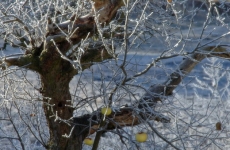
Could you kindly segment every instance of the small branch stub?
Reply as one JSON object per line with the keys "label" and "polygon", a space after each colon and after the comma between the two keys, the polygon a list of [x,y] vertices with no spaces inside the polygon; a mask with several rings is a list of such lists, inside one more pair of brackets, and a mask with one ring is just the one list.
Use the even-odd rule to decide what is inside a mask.
{"label": "small branch stub", "polygon": [[218,130],[218,131],[222,129],[222,125],[221,122],[217,122],[216,125],[216,130]]}

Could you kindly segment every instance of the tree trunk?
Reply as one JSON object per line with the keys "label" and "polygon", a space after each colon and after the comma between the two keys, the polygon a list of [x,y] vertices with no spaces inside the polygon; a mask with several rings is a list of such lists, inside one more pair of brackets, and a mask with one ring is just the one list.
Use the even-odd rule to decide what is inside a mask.
{"label": "tree trunk", "polygon": [[[73,115],[73,111],[70,92],[69,91],[69,84],[71,80],[76,73],[76,72],[73,68],[69,62],[61,58],[59,53],[57,51],[55,46],[49,46],[48,51],[44,49],[40,56],[41,64],[41,72],[40,70],[42,87],[41,92],[44,97],[43,102],[43,106],[45,114],[49,129],[50,139],[48,145],[48,149],[57,150],[74,150],[72,149],[78,150],[82,149],[82,142],[87,134],[76,135],[76,134],[70,136],[69,138],[63,137],[63,135],[69,135],[73,126],[72,119]],[[63,42],[59,45],[57,44],[58,48],[64,53],[66,48],[67,50],[69,46],[68,42]]]}
{"label": "tree trunk", "polygon": [[[78,43],[95,33],[97,25],[104,23],[109,23],[116,13],[119,8],[124,5],[123,0],[93,0],[94,4],[92,10],[89,14],[76,19],[74,14],[69,20],[59,24],[58,27],[54,24],[48,22],[47,29],[46,39],[40,47],[32,47],[32,49],[27,50],[25,55],[12,57],[5,59],[9,66],[11,65],[22,66],[28,65],[27,68],[39,73],[41,77],[41,93],[44,97],[43,102],[43,106],[47,122],[49,128],[50,138],[46,149],[59,150],[71,150],[73,149],[78,150],[82,149],[82,142],[89,132],[89,121],[83,117],[78,118],[74,118],[74,123],[72,119],[74,110],[70,106],[72,105],[70,92],[69,91],[69,84],[73,76],[77,74],[77,72],[69,62],[63,59],[57,50],[57,47],[64,56],[71,47],[71,43],[73,45]],[[89,67],[93,64],[89,62],[99,61],[100,63],[103,59],[107,59],[111,56],[107,52],[103,52],[103,49],[95,52],[91,51],[85,52],[81,59],[86,65],[82,67],[84,69]],[[72,26],[74,32],[69,35],[68,36],[69,43],[63,35],[63,31],[69,34],[69,27]],[[63,137],[63,135],[68,135],[71,134],[68,138]],[[97,19],[94,18],[96,12]],[[29,42],[34,43],[34,40]],[[52,42],[55,41],[55,44]]]}

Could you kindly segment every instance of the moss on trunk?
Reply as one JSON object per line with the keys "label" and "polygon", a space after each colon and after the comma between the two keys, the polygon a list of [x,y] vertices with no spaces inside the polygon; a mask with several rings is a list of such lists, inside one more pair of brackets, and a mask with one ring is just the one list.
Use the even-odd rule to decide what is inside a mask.
{"label": "moss on trunk", "polygon": [[[57,51],[55,46],[50,46],[46,48],[49,50],[44,49],[40,56],[41,79],[42,87],[41,93],[43,94],[44,98],[44,102],[43,106],[49,128],[50,134],[50,140],[48,144],[49,149],[62,150],[66,149],[70,150],[75,149],[81,149],[82,145],[82,140],[83,140],[81,136],[79,136],[80,140],[75,136],[71,136],[68,138],[63,137],[64,134],[69,135],[71,130],[73,126],[72,121],[73,114],[73,110],[70,106],[72,105],[70,92],[69,91],[69,84],[76,72],[69,62],[61,58],[60,55]],[[58,45],[60,49],[64,51],[64,50],[69,48],[71,46],[66,42],[61,43],[63,44]]]}

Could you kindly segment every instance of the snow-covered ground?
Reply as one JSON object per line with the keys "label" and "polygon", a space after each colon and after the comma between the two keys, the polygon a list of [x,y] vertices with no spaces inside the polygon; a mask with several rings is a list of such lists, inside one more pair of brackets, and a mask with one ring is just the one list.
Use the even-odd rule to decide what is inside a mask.
{"label": "snow-covered ground", "polygon": [[[183,139],[184,143],[188,149],[194,145],[198,145],[197,149],[226,149],[230,148],[229,122],[230,104],[229,98],[230,86],[229,82],[230,70],[229,71],[230,61],[215,58],[211,58],[203,61],[187,76],[174,92],[173,96],[166,100],[159,106],[159,110],[166,113],[172,118],[172,123],[165,125],[158,123],[152,123],[157,130],[166,137],[170,139],[180,140],[179,137]],[[16,137],[16,133],[13,129],[12,122],[5,120],[8,118],[6,109],[9,109],[10,115],[15,121],[14,123],[22,136],[22,142],[26,145],[25,149],[43,149],[30,132],[28,128],[23,121],[19,119],[18,106],[26,120],[35,125],[38,121],[40,125],[39,130],[35,126],[33,130],[37,129],[37,135],[41,129],[46,129],[43,134],[43,137],[48,136],[46,125],[42,111],[41,104],[39,105],[35,102],[27,102],[32,98],[40,97],[38,93],[33,87],[39,88],[39,77],[36,73],[18,70],[17,73],[13,72],[6,76],[1,71],[1,90],[2,94],[0,98],[1,104],[1,115],[0,145],[5,145],[1,148],[5,150],[17,149],[21,149],[19,142],[10,138]],[[119,80],[119,75],[112,71],[112,67],[115,62],[111,61],[102,65],[96,65],[85,71],[81,75],[77,75],[70,84],[70,89],[75,96],[89,97],[99,93],[102,87],[102,79],[105,84],[115,80]],[[149,135],[149,140],[145,143],[140,145],[142,149],[162,149],[162,140],[156,137],[153,131],[145,125],[141,125],[136,127],[126,128],[122,131],[123,135],[130,139],[125,142],[129,143],[127,147],[119,142],[119,137],[112,133],[108,133],[103,136],[101,140],[101,148],[110,149],[135,149],[135,145],[130,147],[134,141],[134,134],[141,130],[147,131]],[[158,66],[152,69],[146,74],[135,79],[134,85],[141,85],[147,88],[153,84],[161,84],[167,77],[182,60],[182,56],[174,58],[162,61]],[[134,52],[127,56],[130,61],[130,68],[136,65],[136,68],[130,69],[130,73],[140,71],[154,59],[159,55],[140,52]],[[14,53],[20,53],[20,50],[8,46],[6,50],[2,51],[2,56]],[[80,115],[92,111],[89,104],[86,108],[79,109],[76,115]],[[220,131],[215,131],[215,124],[216,122],[221,122],[224,128]],[[88,95],[85,95],[81,92],[75,90],[80,88],[76,85],[83,85]],[[92,101],[92,106],[99,107],[102,99],[98,99],[98,106]],[[10,101],[16,98],[22,100],[16,101],[17,105]],[[122,102],[115,103],[114,107],[121,105]],[[30,115],[34,113],[39,116],[32,117]],[[84,146],[84,149],[92,149],[88,146]],[[141,96],[142,92],[138,92],[134,93]],[[202,144],[206,146],[212,143],[209,147],[202,147]],[[77,84],[80,78],[82,84]],[[16,94],[10,93],[17,90]],[[29,97],[24,94],[30,93]],[[21,98],[27,97],[25,101]],[[21,83],[26,81],[26,85]],[[10,72],[15,69],[11,68]],[[22,91],[21,96],[19,91]],[[12,147],[14,144],[16,148]],[[9,93],[3,93],[7,91]],[[123,103],[128,102],[128,100]]]}
{"label": "snow-covered ground", "polygon": [[[222,149],[226,150],[230,148],[230,102],[229,98],[230,94],[230,61],[216,58],[207,58],[198,64],[195,68],[182,82],[175,90],[172,95],[158,105],[157,111],[161,112],[168,116],[172,119],[171,123],[165,124],[150,121],[151,127],[146,124],[125,128],[120,131],[126,144],[122,144],[120,137],[113,133],[108,133],[104,134],[101,140],[100,149],[112,150],[135,149],[139,146],[140,150],[152,150],[173,149],[159,138],[151,128],[154,127],[157,131],[171,142],[181,149],[207,149],[211,150]],[[42,109],[42,102],[37,101],[42,97],[38,91],[40,87],[39,74],[21,68],[11,67],[4,71],[0,71],[0,150],[23,149],[20,140],[24,145],[26,150],[33,149],[43,149],[42,142],[46,142],[49,135]],[[115,84],[119,83],[123,76],[121,70],[117,68],[122,62],[124,56],[122,53],[117,61],[112,60],[97,64],[77,75],[73,79],[70,84],[70,90],[73,96],[73,100],[74,104],[78,103],[81,99],[99,96],[86,104],[80,103],[84,106],[77,109],[74,115],[79,116],[83,114],[92,112],[105,103],[107,94],[113,89]],[[183,56],[176,56],[159,62],[145,74],[134,79],[130,83],[129,89],[120,89],[113,102],[113,110],[123,105],[135,102],[129,95],[129,90],[138,98],[142,97],[143,92],[142,88],[147,88],[154,84],[162,84],[183,60]],[[193,35],[191,39],[187,38],[179,44],[172,40],[171,46],[177,52],[183,48],[189,53],[197,47],[197,43],[214,45],[223,44],[229,44],[230,39],[229,35],[216,41],[220,36],[229,32],[229,25],[223,26],[211,24],[205,28],[202,40],[199,39],[200,34],[203,30],[202,23],[194,21],[195,27],[193,27],[189,34]],[[152,38],[143,46],[137,47],[139,43],[134,44],[133,48],[128,54],[126,59],[127,63],[126,69],[129,77],[141,71],[164,51],[168,45],[163,45],[162,39],[156,38]],[[149,136],[148,141],[140,144],[135,142],[134,134],[140,131],[147,132]],[[6,50],[1,51],[1,58],[8,55],[24,52],[7,44]],[[175,29],[175,37],[186,36],[188,34],[188,26],[184,26],[182,30]],[[222,130],[216,130],[216,122],[221,122],[222,126]],[[84,145],[85,150],[91,149],[91,147]],[[0,40],[0,48],[4,44],[3,40]],[[205,14],[199,18],[205,19]],[[120,101],[121,96],[124,100]]]}

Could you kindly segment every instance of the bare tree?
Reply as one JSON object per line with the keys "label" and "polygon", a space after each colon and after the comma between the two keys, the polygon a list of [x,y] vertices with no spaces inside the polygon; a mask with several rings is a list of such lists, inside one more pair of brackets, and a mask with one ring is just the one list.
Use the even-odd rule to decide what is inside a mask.
{"label": "bare tree", "polygon": [[[100,139],[109,131],[118,140],[125,146],[117,149],[142,149],[138,143],[131,137],[136,132],[148,132],[149,137],[148,142],[142,145],[144,150],[153,147],[157,149],[208,149],[212,147],[223,149],[230,145],[226,144],[229,139],[229,133],[226,127],[229,122],[227,102],[229,94],[229,68],[224,66],[227,61],[219,62],[230,58],[229,47],[229,15],[230,8],[228,2],[213,2],[205,0],[175,1],[136,0],[132,1],[120,0],[63,1],[59,0],[9,0],[0,3],[0,27],[1,36],[5,42],[20,49],[22,53],[5,56],[7,52],[7,46],[4,47],[1,63],[2,68],[1,77],[1,109],[2,113],[1,124],[5,128],[1,129],[0,138],[9,145],[8,147],[18,149],[32,149],[37,148],[56,149],[83,149],[83,140],[87,137],[95,137],[92,149],[103,148],[103,144],[99,144]],[[106,116],[101,113],[101,107],[112,107],[112,114]],[[191,72],[196,66],[205,74],[202,79],[199,74],[192,75]],[[28,136],[32,136],[33,140],[28,140]],[[10,132],[5,132],[10,128]]]}

